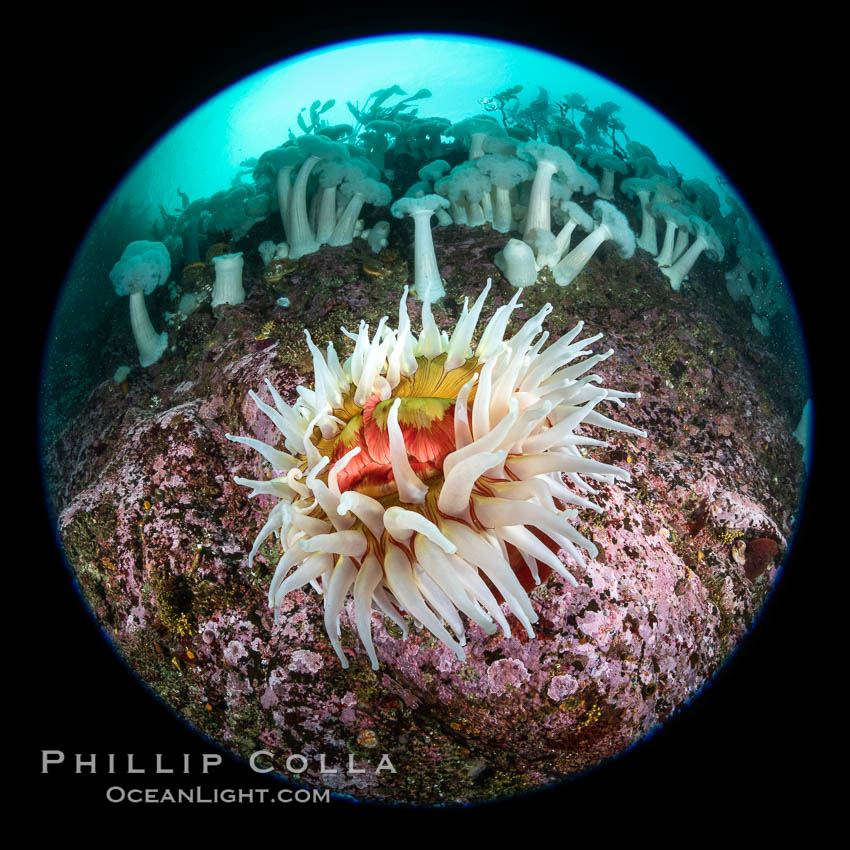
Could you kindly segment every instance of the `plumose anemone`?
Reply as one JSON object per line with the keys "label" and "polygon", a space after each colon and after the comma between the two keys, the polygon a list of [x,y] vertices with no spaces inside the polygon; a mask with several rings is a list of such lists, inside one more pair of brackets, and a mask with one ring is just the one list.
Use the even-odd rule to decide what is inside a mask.
{"label": "plumose anemone", "polygon": [[575,585],[568,558],[585,567],[581,550],[596,558],[597,547],[574,527],[575,506],[603,511],[586,497],[597,493],[586,479],[611,483],[629,473],[586,456],[583,447],[608,445],[574,430],[583,424],[645,436],[644,432],[612,420],[594,409],[604,400],[619,404],[640,394],[605,389],[590,369],[613,352],[594,354],[586,347],[602,334],[580,340],[582,322],[547,347],[543,321],[553,308],[548,303],[509,340],[503,337],[522,290],[495,311],[473,351],[471,341],[490,286],[490,280],[470,310],[467,299],[451,336],[437,328],[427,296],[422,301],[422,333],[414,337],[406,307],[407,287],[400,301],[398,329],[391,329],[382,318],[372,338],[364,321],[355,335],[342,331],[356,343],[352,355],[341,364],[332,343],[324,356],[304,330],[314,363],[315,388],[297,387],[299,398],[291,408],[267,379],[272,406],[252,391],[249,396],[282,434],[285,451],[249,437],[227,436],[258,451],[276,472],[270,480],[256,481],[236,477],[237,483],[279,498],[250,550],[249,566],[262,543],[276,533],[283,550],[267,595],[277,620],[283,596],[309,583],[324,596],[324,625],[343,667],[349,666],[340,641],[339,616],[349,592],[353,591],[355,625],[374,669],[379,669],[370,624],[373,607],[407,631],[404,611],[464,660],[465,635],[461,612],[491,635],[500,627],[508,637],[511,629],[500,605],[503,601],[531,638],[537,617],[526,592],[555,571]]}

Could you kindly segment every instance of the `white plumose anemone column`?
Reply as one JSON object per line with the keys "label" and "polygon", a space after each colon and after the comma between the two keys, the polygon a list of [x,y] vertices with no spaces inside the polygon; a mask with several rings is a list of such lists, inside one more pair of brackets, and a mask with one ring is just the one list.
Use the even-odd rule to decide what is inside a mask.
{"label": "white plumose anemone column", "polygon": [[685,278],[699,257],[704,251],[711,260],[720,261],[724,256],[724,248],[718,236],[709,224],[696,216],[691,216],[690,221],[695,231],[695,239],[671,266],[661,268],[662,273],[667,277],[674,291],[679,291]]}
{"label": "white plumose anemone column", "polygon": [[551,230],[551,194],[552,178],[558,173],[575,177],[578,169],[571,157],[561,148],[539,142],[527,142],[517,147],[517,156],[536,163],[536,169],[532,183],[523,232],[523,239],[530,242],[534,230]]}
{"label": "white plumose anemone column", "polygon": [[415,272],[414,276],[416,293],[421,298],[427,297],[434,302],[445,294],[436,260],[430,223],[433,211],[424,209],[414,213],[415,241],[414,258]]}
{"label": "white plumose anemone column", "polygon": [[553,270],[553,276],[557,284],[561,286],[569,285],[588,263],[602,243],[608,240],[613,242],[622,258],[626,259],[634,255],[636,244],[635,237],[628,224],[626,217],[614,206],[603,200],[594,201],[594,218],[599,225],[574,248],[562,258]]}
{"label": "white plumose anemone column", "polygon": [[569,285],[587,264],[601,244],[611,236],[604,226],[598,226],[558,263],[553,271],[555,281],[558,285],[563,286]]}
{"label": "white plumose anemone column", "polygon": [[223,304],[229,304],[234,305],[242,303],[245,299],[242,277],[244,262],[242,252],[222,255],[213,258],[215,273],[215,280],[211,302],[213,307]]}
{"label": "white plumose anemone column", "polygon": [[149,316],[146,305],[144,291],[140,289],[135,289],[131,292],[129,300],[131,328],[139,353],[140,366],[147,367],[159,360],[167,346],[167,332],[156,333]]}
{"label": "white plumose anemone column", "polygon": [[536,283],[538,271],[532,247],[523,241],[516,239],[510,239],[503,250],[496,255],[494,262],[513,286],[518,288],[531,286]]}
{"label": "white plumose anemone column", "polygon": [[392,205],[391,212],[396,218],[401,218],[406,214],[414,218],[414,285],[417,297],[422,300],[426,298],[433,302],[444,296],[445,292],[437,264],[433,242],[430,221],[436,210],[440,208],[445,209],[449,207],[449,201],[437,195],[427,195],[421,198],[402,197]]}
{"label": "white plumose anemone column", "polygon": [[551,180],[557,169],[553,162],[543,160],[539,160],[532,185],[525,226],[524,238],[530,238],[530,234],[536,229],[549,230],[551,226],[551,206],[549,195],[551,184]]}
{"label": "white plumose anemone column", "polygon": [[131,328],[139,353],[140,364],[144,367],[150,366],[160,358],[167,345],[167,333],[157,334],[152,326],[145,302],[145,295],[151,293],[168,279],[171,267],[170,256],[164,243],[139,240],[128,244],[119,260],[113,267],[109,275],[118,296],[129,296]]}

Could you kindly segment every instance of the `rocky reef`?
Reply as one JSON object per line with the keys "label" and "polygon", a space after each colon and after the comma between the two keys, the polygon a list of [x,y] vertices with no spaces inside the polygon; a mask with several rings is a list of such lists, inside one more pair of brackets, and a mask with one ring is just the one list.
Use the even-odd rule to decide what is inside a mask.
{"label": "rocky reef", "polygon": [[[274,500],[264,495],[250,501],[232,476],[264,477],[254,454],[224,438],[234,432],[273,442],[273,429],[247,396],[268,378],[290,404],[297,386],[312,384],[312,366],[302,330],[307,327],[316,343],[351,349],[338,328],[395,314],[402,285],[413,271],[412,228],[404,225],[376,257],[359,240],[285,262],[269,277],[256,251],[257,237],[231,248],[245,251],[245,302],[212,308],[207,300],[171,328],[172,351],[158,363],[97,385],[73,422],[47,446],[46,473],[64,550],[87,601],[120,653],[144,681],[195,728],[243,757],[267,749],[281,773],[289,753],[304,754],[309,768],[291,779],[361,799],[422,804],[485,800],[531,789],[582,772],[626,749],[682,707],[716,672],[747,631],[769,592],[793,530],[804,474],[800,447],[791,434],[803,400],[794,377],[723,298],[723,271],[713,263],[694,267],[683,299],[644,252],[625,261],[604,245],[570,287],[556,287],[547,270],[524,292],[509,333],[551,300],[555,308],[547,324],[554,339],[581,319],[616,352],[596,368],[606,384],[643,395],[617,414],[619,420],[649,432],[648,438],[608,432],[596,458],[630,471],[631,483],[599,486],[604,515],[582,510],[577,526],[601,551],[586,570],[571,564],[578,588],[554,575],[529,595],[540,619],[531,640],[517,627],[509,639],[469,624],[465,663],[423,629],[403,641],[396,625],[373,614],[373,633],[381,668],[374,673],[354,632],[350,606],[342,615],[342,642],[351,668],[342,670],[324,631],[321,597],[308,588],[285,597],[276,627],[265,597],[280,549],[267,540],[249,571],[246,555]],[[433,308],[436,322],[446,328],[458,317],[465,295],[474,300],[489,276],[494,284],[483,320],[516,292],[493,262],[506,237],[488,228],[436,227],[433,238],[447,295]],[[210,291],[210,266],[198,264],[184,287]],[[352,765],[363,772],[320,773],[319,753],[329,765]],[[133,357],[127,333],[114,344]],[[377,770],[385,753],[396,771]]]}

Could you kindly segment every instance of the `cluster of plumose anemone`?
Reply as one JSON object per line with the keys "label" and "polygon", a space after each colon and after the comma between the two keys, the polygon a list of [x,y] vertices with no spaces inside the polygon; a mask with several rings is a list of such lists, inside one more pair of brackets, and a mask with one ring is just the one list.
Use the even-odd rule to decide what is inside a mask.
{"label": "cluster of plumose anemone", "polygon": [[298,400],[290,407],[268,379],[269,404],[252,391],[251,398],[279,431],[283,449],[246,436],[227,436],[259,452],[273,471],[267,480],[235,479],[238,484],[278,499],[250,550],[249,566],[263,543],[274,534],[282,550],[267,596],[277,619],[284,596],[310,583],[323,596],[325,629],[344,668],[349,665],[340,638],[340,614],[351,593],[355,626],[374,670],[379,668],[370,619],[373,610],[393,620],[407,636],[405,613],[464,659],[465,629],[462,614],[488,632],[512,633],[500,605],[503,601],[531,638],[537,616],[526,592],[554,572],[576,585],[565,558],[585,567],[583,551],[595,558],[598,549],[573,525],[579,507],[602,511],[590,498],[598,492],[590,483],[630,478],[624,470],[588,457],[585,449],[608,444],[577,429],[587,425],[646,437],[645,433],[609,418],[596,409],[602,402],[618,404],[639,394],[606,389],[591,369],[613,352],[593,354],[588,347],[602,335],[581,339],[582,322],[548,346],[544,320],[553,308],[548,303],[507,340],[504,332],[523,290],[494,312],[473,350],[471,344],[490,285],[489,281],[470,309],[468,299],[450,336],[435,324],[427,294],[422,301],[422,331],[415,335],[406,310],[407,287],[401,297],[397,329],[382,318],[373,332],[361,321],[351,354],[342,363],[332,343],[323,354],[304,330],[314,365],[315,388],[297,387]]}
{"label": "cluster of plumose anemone", "polygon": [[[444,294],[430,235],[431,226],[489,227],[509,237],[494,261],[514,287],[534,285],[544,268],[561,287],[571,284],[605,242],[626,259],[638,249],[650,252],[673,290],[679,291],[696,262],[724,262],[728,295],[750,308],[753,327],[768,336],[772,319],[790,307],[781,272],[757,227],[730,192],[722,197],[700,179],[685,180],[672,165],[662,165],[649,147],[629,138],[612,102],[591,109],[577,92],[554,104],[543,87],[531,103],[522,104],[518,85],[482,102],[500,110],[453,121],[440,117],[419,115],[419,104],[431,95],[426,88],[409,95],[396,85],[372,92],[362,106],[348,102],[351,123],[330,123],[326,118],[336,101],[316,102],[296,116],[302,133],[242,164],[229,188],[193,202],[181,191],[182,210],[163,213],[156,236],[167,246],[174,268],[200,261],[202,245],[226,236],[237,243],[258,223],[279,216],[281,238],[255,246],[265,263],[286,258],[294,260],[329,246],[345,246],[360,237],[376,255],[388,245],[390,224],[377,211],[390,206],[391,217],[411,216],[415,223],[415,271],[411,293],[436,300]],[[239,304],[241,284],[235,281],[234,262],[228,270],[231,283],[215,303]],[[628,226],[632,203],[640,217],[639,235]],[[361,216],[368,209],[371,226]]]}

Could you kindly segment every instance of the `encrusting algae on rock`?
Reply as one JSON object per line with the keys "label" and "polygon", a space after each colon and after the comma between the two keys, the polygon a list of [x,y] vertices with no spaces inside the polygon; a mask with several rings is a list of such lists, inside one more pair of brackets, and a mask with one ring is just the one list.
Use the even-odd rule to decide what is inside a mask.
{"label": "encrusting algae on rock", "polygon": [[298,388],[299,399],[291,408],[266,378],[274,407],[250,393],[257,407],[271,419],[284,439],[285,452],[251,437],[227,436],[260,452],[277,474],[265,482],[236,477],[235,482],[280,499],[253,544],[248,566],[267,537],[276,533],[283,549],[267,597],[277,621],[283,596],[309,583],[324,595],[325,628],[343,667],[349,666],[340,641],[339,616],[349,592],[353,591],[357,629],[374,669],[379,669],[369,624],[373,606],[399,625],[406,638],[405,611],[465,661],[463,613],[491,635],[500,627],[507,638],[511,630],[499,606],[502,599],[532,638],[537,617],[526,593],[554,570],[576,586],[576,580],[557,555],[561,551],[585,568],[581,548],[594,558],[598,549],[569,522],[579,513],[566,504],[603,511],[585,496],[598,493],[583,478],[609,483],[630,477],[626,470],[585,457],[579,448],[608,444],[573,432],[582,423],[646,437],[645,432],[615,421],[594,410],[602,401],[622,402],[639,394],[605,389],[591,368],[614,352],[592,355],[587,347],[602,334],[581,340],[582,322],[547,348],[543,321],[553,308],[547,303],[508,341],[503,337],[522,290],[493,314],[473,352],[471,342],[490,284],[490,280],[470,310],[467,299],[451,337],[436,327],[427,296],[422,305],[422,333],[414,337],[406,307],[407,287],[400,301],[398,329],[388,328],[384,316],[370,341],[368,324],[361,322],[353,353],[342,365],[331,342],[324,356],[304,330],[314,363],[315,389]]}

